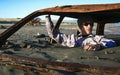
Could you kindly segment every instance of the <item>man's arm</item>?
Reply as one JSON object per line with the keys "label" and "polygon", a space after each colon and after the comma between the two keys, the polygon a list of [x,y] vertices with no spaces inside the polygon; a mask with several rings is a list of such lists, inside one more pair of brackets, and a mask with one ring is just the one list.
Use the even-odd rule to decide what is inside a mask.
{"label": "man's arm", "polygon": [[[99,35],[96,36],[91,39],[88,39],[84,41],[88,43],[89,44],[85,44],[84,47],[85,50],[98,50],[106,48],[116,47],[117,46],[115,42],[116,41],[114,41],[110,39],[104,38],[104,36],[97,36]],[[93,41],[90,41],[91,40]],[[94,44],[93,45],[93,43],[94,43]]]}
{"label": "man's arm", "polygon": [[[64,46],[73,47],[75,46],[75,37],[72,33],[72,35],[68,35],[58,32],[56,32],[53,30],[54,26],[52,21],[51,20],[50,15],[49,15],[47,16],[46,17],[46,27],[49,37],[54,40],[58,43],[59,43]],[[68,38],[68,36],[69,36],[69,37]]]}
{"label": "man's arm", "polygon": [[46,27],[48,34],[50,38],[54,39],[53,36],[54,36],[53,31],[54,26],[52,21],[51,20],[50,14],[49,16],[48,14],[45,18],[46,22]]}
{"label": "man's arm", "polygon": [[45,17],[46,23],[46,27],[49,37],[54,40],[58,43],[62,44],[66,39],[66,35],[65,34],[63,35],[62,33],[58,32],[56,32],[53,30],[54,26],[52,21],[50,15],[49,15]]}

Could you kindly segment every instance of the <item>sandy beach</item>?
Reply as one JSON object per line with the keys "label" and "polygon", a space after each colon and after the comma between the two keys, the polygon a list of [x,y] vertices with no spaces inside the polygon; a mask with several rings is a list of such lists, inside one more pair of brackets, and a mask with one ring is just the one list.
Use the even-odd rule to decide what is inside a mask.
{"label": "sandy beach", "polygon": [[[82,64],[99,66],[116,67],[120,67],[120,46],[119,46],[112,48],[105,49],[98,51],[86,51],[81,48],[82,47],[70,48],[61,46],[58,44],[52,44],[49,42],[49,38],[47,34],[47,32],[44,25],[40,26],[25,26],[23,27],[14,34],[8,39],[7,45],[5,45],[1,48],[0,49],[0,53],[2,54],[6,54],[20,56],[31,57],[38,58],[51,61],[61,62],[74,63],[78,63]],[[2,66],[1,64],[0,69],[0,75],[49,75],[45,73],[38,73],[31,71],[25,71],[14,68],[8,65]],[[108,38],[119,38],[120,36],[119,31],[120,33],[119,27],[120,29],[120,26],[116,25],[106,25],[105,34]],[[58,74],[65,75],[91,75],[89,74],[96,75],[113,75],[113,74],[101,73],[95,73],[79,72],[71,72],[73,73],[62,71],[52,70],[54,73],[54,71],[58,73]],[[72,34],[72,33],[76,34],[76,30],[74,30],[78,28],[73,28],[74,26],[70,25],[72,26],[63,26],[59,29],[61,29],[61,32],[68,34]],[[32,37],[38,33],[43,34],[45,34],[46,37],[42,38],[38,38]],[[0,29],[0,32],[4,31],[6,29]],[[114,74],[115,75],[120,75],[115,73]],[[95,33],[94,30],[93,33]],[[74,29],[71,29],[72,28]]]}

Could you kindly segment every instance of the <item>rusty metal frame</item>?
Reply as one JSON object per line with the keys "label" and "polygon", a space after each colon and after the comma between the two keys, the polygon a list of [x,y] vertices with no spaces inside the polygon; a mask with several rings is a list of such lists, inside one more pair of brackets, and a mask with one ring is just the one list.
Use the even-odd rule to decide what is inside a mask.
{"label": "rusty metal frame", "polygon": [[[66,6],[58,7],[48,8],[36,11],[27,16],[18,22],[14,25],[9,28],[2,33],[0,35],[0,46],[2,46],[7,39],[18,30],[23,26],[29,21],[38,16],[49,14],[52,15],[59,15],[60,17],[54,29],[56,30],[59,29],[60,24],[62,21],[64,17],[68,17],[77,18],[86,15],[91,15],[93,18],[95,20],[93,21],[98,23],[97,30],[96,34],[101,35],[103,35],[104,31],[104,29],[105,23],[120,22],[120,3],[116,3],[118,4],[107,4],[89,5],[84,5]],[[103,66],[87,65],[75,63],[69,63],[61,62],[49,61],[41,59],[35,58],[34,59],[32,58],[16,56],[3,54],[0,54],[0,59],[4,61],[4,60],[9,62],[7,63],[5,63],[1,61],[0,64],[2,64],[14,66],[18,68],[27,69],[27,70],[34,66],[35,67],[37,67],[36,71],[42,71],[50,73],[51,75],[54,74],[46,70],[46,68],[49,68],[63,70],[69,72],[83,71],[92,73],[97,72],[114,73],[120,73],[120,67],[105,67]],[[101,27],[102,29],[102,30],[100,29]],[[26,66],[23,66],[24,65]]]}
{"label": "rusty metal frame", "polygon": [[[59,15],[60,17],[57,24],[56,23],[55,29],[58,29],[59,27],[59,25],[62,21],[64,17],[70,17],[74,18],[83,17],[85,15],[89,15],[87,16],[91,15],[93,18],[95,23],[96,21],[98,24],[98,25],[96,34],[100,35],[98,34],[103,35],[104,33],[104,24],[107,23],[120,22],[120,3],[115,3],[117,4],[102,4],[86,5],[76,5],[70,6],[72,5],[68,6],[60,6],[59,8],[59,6],[51,8],[49,8],[38,10],[32,13],[21,20],[14,25],[9,28],[2,33],[0,35],[0,46],[13,34],[23,26],[29,21],[38,16],[49,14],[52,15]],[[102,27],[102,30],[99,28]]]}
{"label": "rusty metal frame", "polygon": [[[90,65],[90,64],[88,65],[76,63],[60,62],[55,61],[51,61],[45,60],[38,58],[33,58],[21,56],[10,55],[6,54],[0,54],[0,58],[1,62],[0,63],[3,64],[14,66],[16,66],[16,68],[18,68],[23,67],[22,64],[23,66],[24,64],[24,68],[21,69],[30,69],[32,67],[37,67],[42,69],[38,71],[40,71],[41,72],[48,68],[49,69],[53,69],[62,70],[68,72],[78,72],[82,71],[90,73],[102,73],[100,72],[111,74],[119,74],[120,72],[120,67],[114,67],[100,66]],[[8,63],[3,62],[1,61],[5,61]],[[47,72],[47,71],[48,70],[44,71]]]}

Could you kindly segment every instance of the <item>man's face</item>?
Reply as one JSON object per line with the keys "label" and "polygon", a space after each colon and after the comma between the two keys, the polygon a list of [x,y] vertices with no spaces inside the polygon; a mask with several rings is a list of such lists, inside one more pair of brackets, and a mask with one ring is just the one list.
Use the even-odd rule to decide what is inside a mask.
{"label": "man's face", "polygon": [[79,24],[81,24],[80,28],[82,33],[82,35],[88,35],[92,33],[93,24],[94,23],[89,21],[85,21],[81,23]]}

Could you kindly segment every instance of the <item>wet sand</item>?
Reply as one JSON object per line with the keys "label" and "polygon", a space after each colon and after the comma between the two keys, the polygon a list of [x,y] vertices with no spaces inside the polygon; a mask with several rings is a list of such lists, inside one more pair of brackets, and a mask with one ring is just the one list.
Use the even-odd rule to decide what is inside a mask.
{"label": "wet sand", "polygon": [[[8,41],[12,44],[9,44],[0,49],[0,53],[9,54],[11,54],[21,56],[32,57],[37,58],[41,58],[47,60],[60,62],[64,62],[77,63],[90,65],[101,66],[118,67],[120,67],[120,46],[112,48],[105,49],[98,51],[86,51],[81,48],[82,47],[70,48],[61,46],[58,44],[53,44],[49,43],[49,39],[48,37],[42,38],[38,38],[32,37],[39,32],[40,34],[44,34],[47,36],[48,36],[46,31],[45,26],[25,26],[23,27],[9,38]],[[44,74],[39,74],[31,71],[29,72],[28,72],[13,68],[13,67],[6,65],[7,66],[2,66],[0,67],[0,71],[1,75],[42,75]],[[113,33],[115,38],[116,37],[118,38],[120,37],[119,32],[120,32],[119,29],[120,28],[119,26],[115,27],[111,26],[108,26],[105,33],[107,36],[107,37],[111,38],[112,37],[113,39]],[[61,27],[61,32],[63,32],[67,34],[71,34],[72,33],[76,34],[76,30],[72,29],[72,32],[71,30],[74,26],[73,27],[67,26],[63,27],[62,29]],[[89,75],[90,73],[79,72],[71,73],[58,71],[58,73],[65,75]],[[99,73],[97,75],[108,75],[105,73]],[[2,29],[1,31],[3,31]],[[96,72],[95,74],[96,75]]]}

